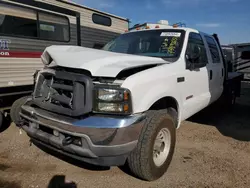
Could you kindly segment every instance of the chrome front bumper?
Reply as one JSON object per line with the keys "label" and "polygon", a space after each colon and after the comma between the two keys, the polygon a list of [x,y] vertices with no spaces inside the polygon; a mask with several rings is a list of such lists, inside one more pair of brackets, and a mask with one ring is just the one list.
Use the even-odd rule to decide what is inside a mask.
{"label": "chrome front bumper", "polygon": [[139,114],[127,117],[115,117],[95,115],[77,119],[60,115],[27,105],[23,105],[20,114],[22,121],[22,127],[34,143],[40,144],[55,151],[83,161],[102,166],[116,166],[124,164],[129,153],[136,147],[143,124],[145,118],[145,114]]}

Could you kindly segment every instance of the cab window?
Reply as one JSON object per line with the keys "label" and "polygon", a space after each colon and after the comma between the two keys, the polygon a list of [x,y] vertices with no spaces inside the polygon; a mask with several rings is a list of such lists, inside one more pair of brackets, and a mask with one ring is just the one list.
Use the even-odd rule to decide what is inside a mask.
{"label": "cab window", "polygon": [[198,46],[200,50],[200,57],[195,60],[196,62],[190,62],[187,58],[186,61],[186,67],[189,68],[191,64],[192,63],[196,64],[197,65],[196,68],[203,67],[205,67],[208,62],[208,60],[206,50],[204,43],[200,34],[196,33],[190,33],[189,36],[187,48],[186,53],[186,57],[191,57],[196,53],[196,47]]}
{"label": "cab window", "polygon": [[153,57],[164,58],[168,58],[169,61],[175,60],[179,57],[182,50],[183,43],[185,32],[181,30],[173,29],[160,29],[158,30],[152,30],[133,32],[126,33],[121,35],[104,46],[103,50],[110,51],[118,53],[122,53]]}
{"label": "cab window", "polygon": [[212,37],[208,36],[205,36],[206,41],[209,47],[209,48],[211,55],[213,64],[214,63],[219,63],[221,62],[220,55],[218,48],[215,41]]}

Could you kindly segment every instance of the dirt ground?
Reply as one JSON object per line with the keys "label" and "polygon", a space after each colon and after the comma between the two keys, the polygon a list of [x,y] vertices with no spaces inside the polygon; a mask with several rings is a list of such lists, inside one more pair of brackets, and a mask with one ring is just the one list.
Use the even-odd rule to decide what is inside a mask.
{"label": "dirt ground", "polygon": [[72,181],[76,183],[78,188],[91,187],[112,187],[116,188],[121,187],[125,188],[138,187],[168,187],[172,188],[179,187],[216,187],[220,188],[225,187],[230,187],[245,188],[250,187],[250,85],[243,84],[244,87],[241,99],[237,100],[237,103],[233,111],[223,112],[223,107],[219,108],[209,108],[196,115],[183,123],[177,134],[177,143],[175,153],[170,167],[165,175],[157,181],[149,183],[137,179],[124,172],[120,169],[115,167],[110,169],[97,168],[72,161],[66,158],[59,159],[52,156],[34,146],[29,146],[29,140],[25,133],[20,134],[19,130],[13,125],[4,132],[0,134],[0,188],[46,188],[52,178],[60,179],[64,177],[68,181]]}

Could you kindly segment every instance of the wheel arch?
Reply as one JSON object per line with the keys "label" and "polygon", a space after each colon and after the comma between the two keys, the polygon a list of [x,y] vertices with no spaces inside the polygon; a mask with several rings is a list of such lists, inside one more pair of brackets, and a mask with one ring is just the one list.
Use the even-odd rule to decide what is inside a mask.
{"label": "wheel arch", "polygon": [[177,114],[177,127],[181,126],[180,125],[180,107],[178,102],[174,97],[170,96],[167,96],[163,97],[155,101],[148,109],[149,110],[159,110],[171,108],[175,108],[173,109],[176,110]]}

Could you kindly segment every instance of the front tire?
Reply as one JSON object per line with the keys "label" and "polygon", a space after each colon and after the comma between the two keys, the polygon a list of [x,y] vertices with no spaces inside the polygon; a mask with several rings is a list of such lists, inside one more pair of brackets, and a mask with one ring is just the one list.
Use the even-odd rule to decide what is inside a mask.
{"label": "front tire", "polygon": [[20,98],[13,103],[10,111],[11,120],[18,126],[20,122],[21,119],[19,113],[21,110],[21,106],[25,104],[28,99],[32,97],[30,96],[23,96],[25,97]]}
{"label": "front tire", "polygon": [[147,113],[147,117],[140,136],[137,146],[134,151],[130,154],[128,158],[127,163],[131,172],[136,176],[141,179],[149,181],[153,181],[160,178],[167,170],[169,166],[173,156],[175,146],[176,138],[176,133],[175,118],[170,115],[167,110],[160,110],[158,111],[150,111]]}

